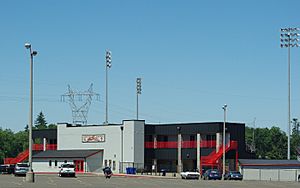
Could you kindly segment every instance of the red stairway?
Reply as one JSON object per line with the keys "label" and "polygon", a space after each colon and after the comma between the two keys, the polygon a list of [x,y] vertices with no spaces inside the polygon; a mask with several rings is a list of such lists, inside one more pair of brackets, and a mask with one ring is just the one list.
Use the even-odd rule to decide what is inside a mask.
{"label": "red stairway", "polygon": [[[215,150],[208,155],[206,156],[201,156],[201,165],[204,166],[210,166],[214,167],[219,166],[219,159],[222,158],[223,152],[223,145],[221,145],[218,152]],[[237,150],[237,145],[238,147],[237,141],[230,141],[225,147],[225,153],[226,153],[231,150]]]}
{"label": "red stairway", "polygon": [[[26,150],[18,154],[18,156],[14,158],[5,158],[4,160],[4,164],[14,164],[22,162],[28,159],[29,153],[29,149],[26,149]],[[32,150],[35,151],[43,151],[43,144],[33,144]],[[46,150],[57,150],[57,145],[55,144],[47,144],[46,146]]]}

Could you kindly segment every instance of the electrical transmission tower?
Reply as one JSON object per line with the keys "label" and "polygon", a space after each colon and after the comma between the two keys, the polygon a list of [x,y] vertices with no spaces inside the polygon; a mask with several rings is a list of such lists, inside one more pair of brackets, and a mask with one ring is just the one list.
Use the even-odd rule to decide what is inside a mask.
{"label": "electrical transmission tower", "polygon": [[93,84],[91,84],[88,90],[83,92],[77,92],[72,90],[69,84],[68,87],[68,92],[67,92],[61,96],[61,98],[63,102],[67,101],[71,107],[73,119],[73,123],[74,125],[78,124],[82,124],[86,125],[87,123],[87,116],[91,102],[94,97],[97,99],[95,100],[99,100],[100,96],[100,95],[94,92],[93,91]]}

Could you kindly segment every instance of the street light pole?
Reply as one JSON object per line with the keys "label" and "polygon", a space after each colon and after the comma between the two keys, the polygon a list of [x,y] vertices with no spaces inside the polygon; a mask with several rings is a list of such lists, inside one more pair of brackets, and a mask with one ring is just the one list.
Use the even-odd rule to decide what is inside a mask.
{"label": "street light pole", "polygon": [[29,182],[34,182],[34,173],[32,167],[32,142],[33,144],[32,136],[33,118],[33,57],[37,55],[37,51],[33,51],[30,43],[25,43],[25,48],[28,49],[29,49],[30,53],[30,100],[29,105],[30,103],[29,116],[29,160],[28,158],[29,164],[29,170],[26,174],[26,181]]}
{"label": "street light pole", "polygon": [[137,78],[136,81],[137,86],[136,87],[137,91],[136,95],[137,93],[137,112],[136,117],[137,121],[139,118],[138,114],[139,110],[139,102],[138,98],[139,100],[138,96],[141,95],[141,89],[142,91],[141,86],[141,78]]}
{"label": "street light pole", "polygon": [[124,145],[123,140],[123,136],[124,126],[122,125],[120,126],[121,132],[121,156],[120,169],[120,173],[123,173],[123,143]]}
{"label": "street light pole", "polygon": [[299,47],[299,41],[298,36],[299,38],[300,34],[298,33],[300,30],[299,28],[282,28],[281,31],[280,37],[281,45],[280,43],[281,48],[288,48],[288,128],[287,132],[288,138],[288,144],[287,159],[290,160],[290,143],[291,125],[291,72],[290,53],[290,48],[293,47]]}
{"label": "street light pole", "polygon": [[106,51],[106,99],[105,112],[106,110],[105,117],[105,124],[108,124],[108,68],[111,68],[112,64],[111,63],[111,51],[107,50]]}
{"label": "street light pole", "polygon": [[224,181],[225,169],[225,144],[226,144],[225,140],[226,132],[225,134],[226,128],[226,115],[227,105],[225,105],[227,104],[223,105],[222,109],[224,110],[224,115],[223,130],[223,162],[222,160],[223,164],[223,169],[222,178]]}

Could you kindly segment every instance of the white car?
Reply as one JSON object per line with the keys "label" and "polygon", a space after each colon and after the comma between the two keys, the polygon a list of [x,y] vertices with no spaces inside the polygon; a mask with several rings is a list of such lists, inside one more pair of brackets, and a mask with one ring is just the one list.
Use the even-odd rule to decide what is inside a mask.
{"label": "white car", "polygon": [[75,177],[75,168],[74,164],[69,164],[65,163],[67,164],[63,164],[58,168],[60,168],[59,172],[59,176],[62,177],[64,176]]}
{"label": "white car", "polygon": [[182,179],[199,179],[200,177],[200,173],[199,172],[195,172],[187,171],[185,172],[181,172],[180,174]]}
{"label": "white car", "polygon": [[29,170],[29,164],[25,163],[18,163],[15,165],[14,174],[15,176],[19,176],[23,175],[21,176],[26,176],[26,174]]}

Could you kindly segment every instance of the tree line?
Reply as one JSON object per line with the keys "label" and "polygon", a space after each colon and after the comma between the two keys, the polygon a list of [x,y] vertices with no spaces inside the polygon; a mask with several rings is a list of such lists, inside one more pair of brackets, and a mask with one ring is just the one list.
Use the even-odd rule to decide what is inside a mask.
{"label": "tree line", "polygon": [[[274,126],[270,128],[252,128],[246,126],[245,131],[245,140],[249,150],[255,153],[255,157],[259,159],[287,159],[287,134],[278,127]],[[15,157],[21,152],[28,148],[28,126],[27,124],[23,130],[16,133],[9,129],[2,129],[0,126],[0,164],[4,163],[4,158],[9,157]],[[291,143],[291,159],[297,159],[297,149],[300,144],[300,133],[299,129],[300,125],[296,119],[294,119],[290,143]],[[37,117],[34,123],[33,129],[50,129],[57,128],[55,124],[48,124],[43,113],[41,111]],[[35,141],[37,143],[41,141]]]}
{"label": "tree line", "polygon": [[[0,126],[0,164],[4,164],[4,158],[15,157],[20,153],[27,149],[28,147],[28,139],[29,135],[28,126],[27,124],[24,129],[24,130],[14,133],[11,129],[4,129]],[[55,124],[48,124],[46,121],[44,114],[40,112],[37,117],[34,123],[33,129],[50,129],[57,128]]]}
{"label": "tree line", "polygon": [[[255,153],[256,158],[261,159],[287,159],[288,138],[287,134],[278,127],[274,126],[270,128],[257,128],[245,127],[245,138],[246,144],[250,150]],[[297,159],[297,149],[300,145],[300,138],[299,125],[300,125],[296,119],[293,119],[293,125],[292,132],[290,138],[290,159]]]}

